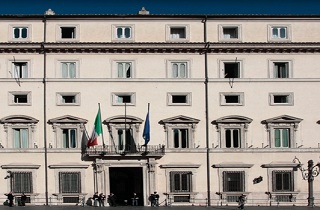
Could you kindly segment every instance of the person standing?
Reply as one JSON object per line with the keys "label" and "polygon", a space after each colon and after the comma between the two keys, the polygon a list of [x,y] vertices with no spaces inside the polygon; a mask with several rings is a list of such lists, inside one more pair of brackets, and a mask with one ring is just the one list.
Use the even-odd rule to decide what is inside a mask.
{"label": "person standing", "polygon": [[135,192],[134,191],[132,198],[131,197],[132,201],[132,206],[138,206],[138,200],[139,198]]}
{"label": "person standing", "polygon": [[238,201],[238,205],[239,203],[238,209],[243,210],[244,210],[245,199],[245,195],[243,194],[239,196]]}
{"label": "person standing", "polygon": [[112,206],[116,206],[116,198],[114,194],[113,193],[109,193],[111,194],[108,196],[108,201],[111,207]]}
{"label": "person standing", "polygon": [[9,207],[13,207],[14,194],[13,196],[12,192],[8,192],[10,193],[6,194],[7,196],[8,201],[9,199]]}
{"label": "person standing", "polygon": [[154,196],[155,206],[159,206],[159,194],[156,193],[158,192],[154,192]]}
{"label": "person standing", "polygon": [[102,193],[100,193],[98,198],[99,202],[99,206],[102,207],[106,206],[105,205],[105,198],[106,198],[104,194]]}
{"label": "person standing", "polygon": [[93,196],[94,207],[98,207],[99,205],[98,206],[99,198],[98,192],[95,192]]}
{"label": "person standing", "polygon": [[21,199],[21,205],[24,206],[25,206],[26,200],[27,200],[27,196],[23,193],[22,192]]}

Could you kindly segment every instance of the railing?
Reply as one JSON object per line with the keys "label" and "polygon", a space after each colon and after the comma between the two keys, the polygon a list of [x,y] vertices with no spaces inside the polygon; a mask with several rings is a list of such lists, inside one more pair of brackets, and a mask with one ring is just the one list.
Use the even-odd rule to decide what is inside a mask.
{"label": "railing", "polygon": [[106,145],[103,147],[102,145],[98,145],[93,147],[89,148],[85,151],[85,155],[91,156],[100,155],[106,156],[113,155],[152,155],[163,156],[165,153],[165,146],[163,145],[149,145],[145,146],[139,145],[126,145],[120,146],[116,145],[114,146]]}

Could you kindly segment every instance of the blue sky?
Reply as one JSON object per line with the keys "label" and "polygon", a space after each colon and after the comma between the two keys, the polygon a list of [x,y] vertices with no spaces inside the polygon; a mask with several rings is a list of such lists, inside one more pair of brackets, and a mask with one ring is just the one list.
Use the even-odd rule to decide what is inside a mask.
{"label": "blue sky", "polygon": [[315,15],[320,14],[320,0],[1,0],[0,14],[43,14],[46,9],[50,8],[56,12],[56,14],[137,14],[143,5],[151,14],[313,14]]}

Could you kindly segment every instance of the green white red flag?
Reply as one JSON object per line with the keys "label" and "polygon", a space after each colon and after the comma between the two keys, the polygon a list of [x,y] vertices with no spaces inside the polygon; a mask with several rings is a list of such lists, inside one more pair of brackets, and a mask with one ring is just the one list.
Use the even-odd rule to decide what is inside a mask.
{"label": "green white red flag", "polygon": [[87,147],[92,147],[90,146],[98,145],[98,135],[99,137],[102,133],[102,127],[101,118],[100,107],[97,114],[97,115],[95,119],[94,127],[90,138],[89,139],[87,143]]}

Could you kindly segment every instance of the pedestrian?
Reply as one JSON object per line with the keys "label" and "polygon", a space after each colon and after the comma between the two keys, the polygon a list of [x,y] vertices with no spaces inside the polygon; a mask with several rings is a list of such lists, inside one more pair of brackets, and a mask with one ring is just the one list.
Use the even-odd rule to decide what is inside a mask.
{"label": "pedestrian", "polygon": [[131,197],[132,201],[132,206],[138,206],[138,200],[139,198],[135,192],[134,191],[132,198]]}
{"label": "pedestrian", "polygon": [[155,193],[151,194],[150,199],[152,208],[153,207],[159,206],[159,194],[158,196],[157,192],[153,192]]}
{"label": "pedestrian", "polygon": [[98,192],[95,192],[93,196],[94,207],[98,207],[99,205],[98,206],[99,198]]}
{"label": "pedestrian", "polygon": [[99,206],[102,207],[106,206],[104,205],[105,199],[106,198],[104,194],[102,193],[100,193],[98,198],[99,202]]}
{"label": "pedestrian", "polygon": [[7,196],[8,201],[9,199],[9,207],[13,207],[14,194],[13,196],[12,192],[8,192],[10,193],[6,194]]}
{"label": "pedestrian", "polygon": [[24,206],[25,206],[26,200],[27,200],[27,196],[23,193],[22,192],[21,199],[21,205]]}
{"label": "pedestrian", "polygon": [[238,209],[243,210],[244,210],[245,200],[245,195],[243,194],[239,196],[238,199],[238,205],[239,203]]}
{"label": "pedestrian", "polygon": [[108,196],[108,201],[110,206],[116,206],[116,197],[113,193],[109,193],[111,194]]}

